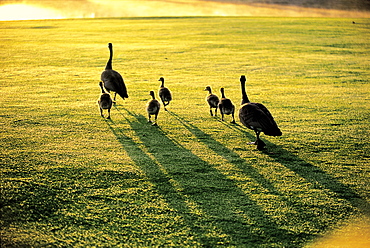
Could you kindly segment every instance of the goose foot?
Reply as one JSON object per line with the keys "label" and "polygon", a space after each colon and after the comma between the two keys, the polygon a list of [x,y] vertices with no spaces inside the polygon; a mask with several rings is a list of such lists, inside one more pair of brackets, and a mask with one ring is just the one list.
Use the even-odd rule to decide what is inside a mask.
{"label": "goose foot", "polygon": [[153,123],[152,126],[158,126],[157,123]]}
{"label": "goose foot", "polygon": [[109,116],[105,119],[111,119],[111,117]]}
{"label": "goose foot", "polygon": [[260,140],[258,140],[255,142],[257,146],[258,151],[259,150],[261,150],[265,149],[266,143],[265,145],[265,141],[264,143],[263,141],[259,139]]}
{"label": "goose foot", "polygon": [[233,121],[230,122],[233,124],[235,124],[236,123],[234,119]]}

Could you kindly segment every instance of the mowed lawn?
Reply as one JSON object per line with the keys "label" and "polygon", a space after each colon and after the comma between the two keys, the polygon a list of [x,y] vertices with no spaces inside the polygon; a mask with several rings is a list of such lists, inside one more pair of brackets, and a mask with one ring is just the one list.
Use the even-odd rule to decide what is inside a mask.
{"label": "mowed lawn", "polygon": [[[130,18],[0,22],[0,46],[1,198],[1,241],[3,247],[299,247],[312,246],[335,235],[332,242],[368,244],[370,201],[369,157],[370,77],[370,19],[280,18],[216,18]],[[217,95],[224,86],[226,95],[239,108],[241,100],[239,77],[247,76],[247,91],[251,101],[263,103],[271,112],[283,133],[281,137],[260,136],[268,146],[263,152],[248,144],[255,139],[254,133],[243,126],[236,115],[237,124],[232,124],[230,115],[222,122],[220,116],[211,117],[205,99],[207,92],[203,89],[209,84]],[[97,101],[100,94],[99,81],[109,56],[108,42],[114,43],[113,68],[121,73],[128,89],[129,99],[118,99],[111,112],[111,121],[100,117]],[[158,93],[160,76],[165,78],[165,84],[173,93],[173,100],[168,107],[169,112],[160,111],[157,128],[148,124],[145,106],[151,89]]]}

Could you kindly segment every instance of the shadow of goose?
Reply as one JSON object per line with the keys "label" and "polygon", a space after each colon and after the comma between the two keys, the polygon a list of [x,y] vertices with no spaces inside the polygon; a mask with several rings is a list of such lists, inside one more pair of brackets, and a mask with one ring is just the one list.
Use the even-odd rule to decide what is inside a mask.
{"label": "shadow of goose", "polygon": [[[300,176],[318,188],[326,190],[333,193],[336,197],[344,200],[350,203],[352,207],[364,214],[370,215],[370,206],[369,202],[352,189],[339,181],[320,168],[300,158],[296,155],[281,147],[264,139],[264,140],[268,148],[262,151],[261,152]],[[255,140],[255,136],[251,134],[242,126],[238,124],[232,124],[220,121],[220,123],[233,130],[240,133],[245,136],[251,141]],[[225,148],[221,149],[215,149],[214,147],[223,146],[213,139],[208,139],[208,146],[222,155],[226,157],[224,153],[232,153],[234,157],[239,155],[233,153],[231,150],[225,152]],[[183,123],[185,127],[186,127],[196,135],[206,135],[200,130],[192,125],[191,125],[175,114],[172,113],[175,117]],[[263,184],[265,180],[258,180]],[[253,176],[256,176],[255,172]]]}
{"label": "shadow of goose", "polygon": [[[206,247],[213,247],[220,243],[239,246],[244,245],[261,245],[267,242],[282,244],[287,247],[294,239],[299,243],[312,238],[310,234],[304,234],[298,240],[296,234],[277,225],[256,202],[251,199],[229,179],[210,164],[198,157],[174,140],[170,139],[161,128],[148,125],[146,118],[142,115],[136,115],[126,109],[124,113],[120,110],[141,144],[145,147],[145,151],[138,147],[137,142],[125,135],[125,131],[117,128],[107,122],[112,131],[133,160],[145,172],[149,179],[156,187],[158,191],[166,200],[171,207],[184,219],[186,226],[192,230],[192,234]],[[270,183],[260,178],[261,182],[272,191],[276,191]],[[210,234],[213,228],[222,231],[226,236]],[[196,209],[203,214],[194,214],[189,207],[189,201]]]}

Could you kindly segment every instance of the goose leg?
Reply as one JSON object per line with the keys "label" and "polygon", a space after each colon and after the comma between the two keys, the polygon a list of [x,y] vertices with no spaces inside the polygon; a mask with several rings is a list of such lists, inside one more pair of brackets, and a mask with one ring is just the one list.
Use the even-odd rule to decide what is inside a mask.
{"label": "goose leg", "polygon": [[257,144],[257,149],[259,150],[263,150],[266,145],[265,142],[264,142],[259,138],[260,132],[261,131],[256,131],[257,139],[255,143],[256,146]]}
{"label": "goose leg", "polygon": [[168,100],[166,104],[164,104],[164,108],[167,112],[167,108],[166,110],[165,106],[169,105],[170,102]]}
{"label": "goose leg", "polygon": [[212,108],[210,108],[210,115],[213,116]]}
{"label": "goose leg", "polygon": [[263,142],[260,138],[257,143],[257,149],[259,150],[263,150],[264,149],[266,145],[265,142]]}
{"label": "goose leg", "polygon": [[260,132],[261,131],[254,130],[256,135],[256,141],[254,142],[250,142],[247,144],[252,145],[257,145],[258,143]]}
{"label": "goose leg", "polygon": [[221,108],[220,107],[221,119],[223,122],[224,120],[224,114]]}
{"label": "goose leg", "polygon": [[164,108],[165,111],[167,111],[166,107],[167,105],[164,100],[164,99],[161,98]]}
{"label": "goose leg", "polygon": [[153,122],[152,126],[157,126],[157,118],[158,114],[155,114],[154,123]]}
{"label": "goose leg", "polygon": [[110,109],[108,109],[108,115],[107,119],[110,119]]}
{"label": "goose leg", "polygon": [[232,114],[232,119],[231,123],[234,124],[235,124],[234,111]]}
{"label": "goose leg", "polygon": [[152,121],[151,120],[151,116],[152,115],[148,114],[148,122],[151,123]]}
{"label": "goose leg", "polygon": [[104,118],[103,112],[102,108],[98,108],[100,109],[100,115]]}

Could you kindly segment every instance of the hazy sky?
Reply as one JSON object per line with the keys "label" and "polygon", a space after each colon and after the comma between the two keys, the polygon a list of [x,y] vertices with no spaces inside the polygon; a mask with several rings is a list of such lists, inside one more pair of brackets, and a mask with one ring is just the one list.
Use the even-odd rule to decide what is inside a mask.
{"label": "hazy sky", "polygon": [[[350,14],[342,10],[330,11],[323,9],[329,7],[343,9],[363,9],[366,4],[370,5],[370,0],[279,0],[0,0],[0,20],[40,19],[79,18],[110,17],[164,16],[324,16],[357,17],[369,17],[370,13]],[[285,3],[285,5],[280,5],[277,3]],[[344,7],[348,4],[348,8]]]}

